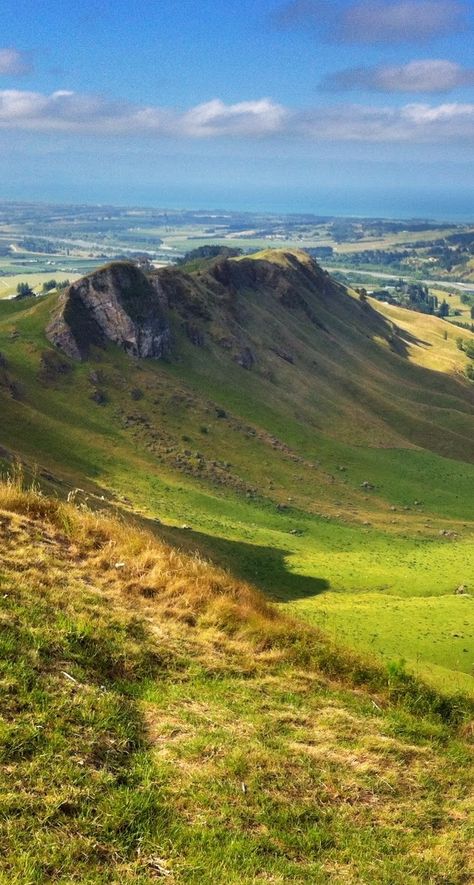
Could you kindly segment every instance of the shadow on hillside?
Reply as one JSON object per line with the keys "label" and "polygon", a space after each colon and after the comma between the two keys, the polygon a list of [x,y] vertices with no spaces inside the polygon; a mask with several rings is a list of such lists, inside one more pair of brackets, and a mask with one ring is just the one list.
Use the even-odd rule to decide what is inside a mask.
{"label": "shadow on hillside", "polygon": [[[251,583],[275,601],[286,601],[315,596],[329,589],[330,583],[323,578],[300,575],[289,570],[285,559],[292,551],[278,548],[260,546],[238,541],[233,541],[199,532],[167,525],[141,515],[122,511],[112,499],[103,497],[100,487],[90,486],[88,490],[75,489],[74,502],[78,505],[83,505],[95,511],[111,514],[151,532],[159,538],[173,546],[191,554],[197,553],[219,566],[228,570],[234,577]],[[30,465],[23,463],[25,488],[34,480],[44,493],[63,500],[75,487],[70,483],[59,479],[46,470],[34,471]],[[0,446],[0,478],[9,475],[11,471],[10,453]]]}
{"label": "shadow on hillside", "polygon": [[431,342],[425,340],[398,325],[396,320],[392,321],[366,302],[364,306],[364,314],[367,331],[373,333],[371,337],[376,336],[380,336],[386,339],[390,346],[392,352],[405,359],[409,359],[410,354],[409,350],[410,346],[416,346],[424,348],[430,348],[433,346]]}
{"label": "shadow on hillside", "polygon": [[210,536],[203,533],[162,525],[153,524],[152,531],[171,544],[191,553],[197,552],[217,565],[227,569],[236,577],[253,584],[276,601],[288,601],[317,595],[329,589],[329,582],[323,578],[311,577],[300,575],[289,570],[286,559],[290,552],[283,549],[258,546],[252,544]]}
{"label": "shadow on hillside", "polygon": [[433,345],[429,342],[419,338],[408,331],[397,326],[397,334],[391,339],[391,349],[399,355],[406,358],[409,356],[408,346],[415,345],[419,347],[431,348]]}

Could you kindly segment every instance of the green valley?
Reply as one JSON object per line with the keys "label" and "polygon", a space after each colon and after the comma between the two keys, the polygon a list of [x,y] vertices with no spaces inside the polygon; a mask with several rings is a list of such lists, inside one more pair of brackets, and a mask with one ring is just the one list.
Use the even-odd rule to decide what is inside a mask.
{"label": "green valley", "polygon": [[124,512],[152,525],[155,532],[188,551],[197,550],[260,588],[294,614],[320,626],[336,643],[376,654],[383,662],[405,660],[407,669],[445,691],[474,691],[474,610],[470,594],[474,572],[474,389],[463,373],[467,360],[451,333],[445,338],[443,320],[364,300],[331,281],[305,254],[270,251],[247,258],[204,260],[189,270],[168,268],[150,273],[169,314],[171,346],[165,359],[136,359],[114,344],[94,348],[82,363],[72,359],[46,341],[45,330],[57,310],[58,294],[0,304],[2,443],[5,459],[18,458],[61,498],[77,487],[79,496],[104,507],[102,497]]}

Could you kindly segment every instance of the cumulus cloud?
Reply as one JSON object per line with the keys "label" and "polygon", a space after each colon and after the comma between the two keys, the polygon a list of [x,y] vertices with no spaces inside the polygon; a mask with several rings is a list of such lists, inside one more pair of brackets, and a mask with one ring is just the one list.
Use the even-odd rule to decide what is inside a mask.
{"label": "cumulus cloud", "polygon": [[31,64],[27,55],[14,48],[0,48],[0,75],[4,76],[15,75],[20,75],[28,73],[31,69]]}
{"label": "cumulus cloud", "polygon": [[0,128],[17,128],[36,131],[84,132],[94,134],[111,134],[181,136],[195,138],[226,136],[238,136],[255,137],[270,135],[283,129],[288,112],[280,105],[266,98],[227,105],[218,98],[180,113],[171,109],[156,106],[140,107],[126,103],[109,101],[99,96],[78,94],[70,91],[60,90],[49,95],[18,90],[2,90],[0,94]]}
{"label": "cumulus cloud", "polygon": [[128,113],[126,105],[119,102],[111,103],[98,96],[83,95],[65,90],[58,90],[48,96],[37,92],[12,89],[0,91],[0,127],[39,131],[45,130],[50,131],[119,131],[126,127]]}
{"label": "cumulus cloud", "polygon": [[440,143],[463,140],[474,141],[474,104],[453,102],[435,105],[416,103],[407,104],[400,108],[347,105],[301,110],[284,107],[268,98],[228,104],[216,99],[181,112],[160,106],[139,106],[64,90],[56,91],[50,95],[20,90],[2,90],[0,94],[0,129],[50,133],[60,132],[83,136],[122,137],[167,137],[193,139],[228,137],[249,139],[272,138],[302,139],[320,141],[411,142]]}
{"label": "cumulus cloud", "polygon": [[453,103],[435,106],[419,103],[408,104],[400,108],[362,106],[358,105],[319,109],[301,114],[300,129],[307,137],[327,141],[352,141],[377,143],[388,142],[423,143],[472,142],[474,138],[474,103]]}
{"label": "cumulus cloud", "polygon": [[351,68],[328,75],[323,81],[322,86],[331,91],[366,90],[389,93],[441,93],[450,91],[456,88],[474,84],[474,69],[467,69],[454,62],[440,59],[425,59],[413,61],[403,65],[391,65],[368,67]]}
{"label": "cumulus cloud", "polygon": [[331,39],[341,42],[362,43],[402,43],[423,41],[460,31],[467,26],[467,5],[459,0],[360,0],[344,7],[335,3],[329,4],[327,0],[291,0],[277,10],[274,19],[281,27],[308,27],[322,32]]}
{"label": "cumulus cloud", "polygon": [[179,128],[189,135],[199,137],[213,135],[232,135],[251,136],[268,135],[280,131],[284,125],[289,112],[282,106],[274,103],[267,98],[255,101],[245,101],[230,105],[226,105],[218,99],[202,104],[190,110],[181,117]]}

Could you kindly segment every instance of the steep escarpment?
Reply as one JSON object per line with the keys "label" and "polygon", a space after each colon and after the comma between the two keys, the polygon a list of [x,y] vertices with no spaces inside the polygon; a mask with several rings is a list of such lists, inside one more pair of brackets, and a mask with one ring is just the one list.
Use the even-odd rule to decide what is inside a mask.
{"label": "steep escarpment", "polygon": [[[157,272],[153,278],[167,299],[169,307],[184,316],[192,315],[205,320],[214,319],[219,313],[222,320],[230,324],[233,319],[246,318],[248,310],[266,295],[270,298],[269,305],[300,311],[317,326],[319,307],[323,307],[326,299],[330,297],[333,310],[337,311],[347,299],[346,290],[336,282],[304,252],[289,253],[276,251],[272,253],[258,253],[254,256],[239,258],[220,257],[201,270],[186,273],[186,266],[178,271],[170,268]],[[350,302],[350,309],[356,314],[355,304]]]}
{"label": "steep escarpment", "polygon": [[[152,358],[157,367],[164,356],[183,368],[186,379],[192,374],[200,396],[217,384],[216,395],[233,408],[235,389],[247,390],[247,403],[265,402],[277,414],[292,414],[304,428],[313,427],[344,443],[383,446],[417,445],[460,460],[474,460],[472,425],[474,389],[460,373],[427,370],[414,362],[433,345],[396,324],[368,301],[354,297],[304,252],[269,251],[246,257],[223,256],[176,267],[168,267],[146,274],[132,264],[118,263],[107,266],[69,287],[47,328],[48,339],[74,359],[94,358],[94,349],[112,342],[136,358]],[[442,320],[435,320],[434,337],[446,342]],[[94,400],[102,404],[113,396],[113,391],[102,390],[98,390]],[[446,346],[459,354],[453,341]]]}
{"label": "steep escarpment", "polygon": [[83,278],[71,286],[62,297],[57,312],[48,326],[46,334],[49,340],[74,359],[84,359],[89,354],[91,346],[102,347],[109,341],[117,344],[132,355],[141,358],[166,356],[169,346],[169,327],[163,312],[157,292],[142,272],[132,264],[119,262],[108,266]]}
{"label": "steep escarpment", "polygon": [[[328,330],[320,315],[330,309],[334,317],[348,315],[353,326],[367,325],[367,313],[371,314],[372,323],[377,324],[378,314],[367,306],[363,317],[359,305],[347,297],[345,290],[305,254],[277,253],[278,258],[269,260],[265,255],[241,259],[220,257],[201,268],[165,268],[147,275],[133,265],[121,262],[109,265],[73,284],[62,297],[58,311],[46,330],[49,340],[75,359],[87,358],[91,347],[102,347],[109,340],[135,356],[161,358],[168,354],[170,346],[170,322],[175,319],[193,343],[199,346],[212,342],[231,352],[233,359],[245,368],[251,368],[261,355],[255,353],[255,342],[251,342],[252,319],[256,308],[268,309],[269,317],[277,310],[289,313],[323,331]],[[278,344],[270,340],[267,344],[278,353]],[[265,334],[259,343],[266,349]],[[379,318],[381,328],[385,323]]]}

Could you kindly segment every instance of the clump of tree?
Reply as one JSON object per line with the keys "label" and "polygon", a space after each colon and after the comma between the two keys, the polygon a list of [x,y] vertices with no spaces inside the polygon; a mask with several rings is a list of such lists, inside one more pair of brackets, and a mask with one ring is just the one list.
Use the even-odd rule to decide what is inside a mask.
{"label": "clump of tree", "polygon": [[364,234],[360,225],[346,220],[337,220],[331,224],[328,231],[331,237],[338,243],[345,242],[352,242],[363,238]]}
{"label": "clump of tree", "polygon": [[[438,309],[438,296],[430,295],[427,285],[415,283],[411,283],[404,286],[405,293],[408,297],[409,305],[411,308],[423,313],[432,314]],[[442,305],[442,313],[440,307],[440,315],[445,316],[444,309]],[[449,314],[449,308],[447,304],[443,302],[445,305]]]}
{"label": "clump of tree", "polygon": [[334,254],[334,250],[332,246],[318,246],[309,248],[306,250],[313,258],[318,259],[325,259],[332,258]]}
{"label": "clump of tree", "polygon": [[474,323],[470,323],[470,324],[454,320],[450,320],[450,324],[457,327],[461,329],[470,331],[474,333]]}
{"label": "clump of tree", "polygon": [[51,280],[44,282],[42,286],[42,294],[46,294],[51,291],[55,289],[59,291],[65,289],[70,285],[70,280],[58,281],[52,278]]}
{"label": "clump of tree", "polygon": [[17,299],[21,299],[29,297],[34,297],[35,293],[31,287],[27,282],[19,282],[16,289],[17,293]]}
{"label": "clump of tree", "polygon": [[54,278],[50,280],[44,282],[42,286],[42,293],[45,294],[57,288],[57,282]]}
{"label": "clump of tree", "polygon": [[444,299],[437,311],[437,315],[442,318],[445,318],[449,316],[449,310],[450,312],[449,306],[445,299]]}
{"label": "clump of tree", "polygon": [[[403,263],[412,253],[407,250],[366,249],[345,255],[337,255],[337,261],[350,267],[359,266],[372,266],[389,267],[397,272]],[[326,247],[317,247],[321,249]]]}
{"label": "clump of tree", "polygon": [[57,254],[58,248],[56,244],[45,239],[37,238],[39,239],[25,238],[20,240],[18,244],[19,248],[23,251],[46,254]]}
{"label": "clump of tree", "polygon": [[461,336],[456,339],[456,344],[459,350],[463,351],[470,359],[474,360],[474,341],[469,340],[465,341]]}
{"label": "clump of tree", "polygon": [[[474,361],[474,341],[465,341],[462,337],[457,337],[456,342],[458,349],[465,353],[468,358]],[[468,364],[465,369],[465,373],[469,380],[474,381],[474,362]]]}
{"label": "clump of tree", "polygon": [[469,341],[464,344],[464,351],[468,357],[472,360],[474,360],[474,341],[469,340]]}
{"label": "clump of tree", "polygon": [[213,245],[209,244],[198,247],[186,253],[183,258],[179,259],[177,263],[179,265],[187,264],[191,262],[204,259],[205,260],[221,257],[231,258],[232,257],[236,257],[242,254],[242,249],[229,247],[218,245]]}
{"label": "clump of tree", "polygon": [[392,304],[400,304],[399,300],[387,289],[377,289],[372,292],[372,295],[376,300]]}
{"label": "clump of tree", "polygon": [[393,304],[397,304],[411,310],[444,318],[450,316],[450,307],[445,298],[440,304],[438,297],[430,292],[427,285],[421,283],[411,282],[409,283],[401,278],[394,282],[393,288],[374,290],[372,294],[377,300],[383,301]]}

